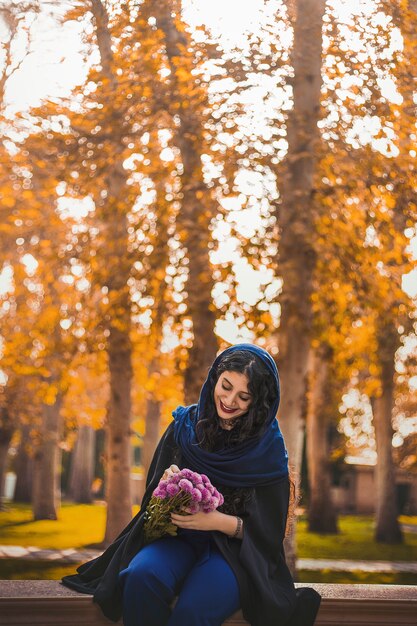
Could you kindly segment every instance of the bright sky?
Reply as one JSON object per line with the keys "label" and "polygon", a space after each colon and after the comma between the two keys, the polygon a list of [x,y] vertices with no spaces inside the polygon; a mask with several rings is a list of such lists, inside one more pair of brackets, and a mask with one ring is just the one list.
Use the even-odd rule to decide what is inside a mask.
{"label": "bright sky", "polygon": [[[33,54],[25,60],[21,71],[15,74],[10,81],[8,98],[13,110],[20,110],[40,103],[41,99],[50,96],[58,96],[66,93],[81,80],[87,69],[85,62],[79,51],[80,27],[76,22],[70,22],[58,27],[53,18],[46,14],[38,17],[34,29]],[[185,0],[184,4],[187,21],[196,25],[203,23],[224,36],[225,44],[228,40],[232,46],[240,41],[245,30],[256,30],[264,2],[263,0],[214,0]],[[62,7],[71,3],[61,2],[60,14],[63,12]],[[49,3],[45,3],[44,8],[46,12]]]}

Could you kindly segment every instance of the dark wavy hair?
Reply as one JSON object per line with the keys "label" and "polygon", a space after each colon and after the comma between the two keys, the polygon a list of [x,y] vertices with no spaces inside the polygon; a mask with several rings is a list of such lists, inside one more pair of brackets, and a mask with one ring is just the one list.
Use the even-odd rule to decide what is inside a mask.
{"label": "dark wavy hair", "polygon": [[[214,451],[221,445],[233,446],[247,439],[261,435],[266,425],[270,409],[277,396],[277,389],[275,380],[260,358],[248,351],[238,350],[225,355],[217,366],[216,370],[212,369],[209,374],[210,391],[202,413],[196,425],[196,433],[199,446],[210,451]],[[253,397],[247,412],[238,418],[232,430],[225,430],[221,428],[214,401],[214,389],[221,374],[227,370],[244,374],[248,377],[248,389]]]}

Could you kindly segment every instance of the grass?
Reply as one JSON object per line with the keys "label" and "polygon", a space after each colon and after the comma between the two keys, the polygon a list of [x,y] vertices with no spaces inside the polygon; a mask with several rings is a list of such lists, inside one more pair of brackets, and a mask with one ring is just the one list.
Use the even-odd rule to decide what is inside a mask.
{"label": "grass", "polygon": [[[319,558],[365,560],[412,561],[417,561],[417,533],[404,533],[405,542],[401,545],[391,545],[376,543],[373,539],[374,521],[373,517],[357,516],[341,516],[339,521],[340,533],[336,535],[325,535],[307,532],[307,523],[305,518],[301,517],[297,525],[297,553],[300,558]],[[417,523],[417,517],[401,517],[402,523]]]}
{"label": "grass", "polygon": [[20,504],[11,504],[9,510],[0,512],[0,544],[9,545],[33,546],[52,549],[81,548],[101,542],[104,536],[106,513],[105,505],[96,504],[92,505],[77,505],[64,503],[59,512],[59,520],[45,520],[33,521],[32,511],[28,505]]}
{"label": "grass", "polygon": [[[99,544],[104,536],[106,510],[104,504],[80,505],[64,503],[60,510],[58,520],[33,521],[30,507],[26,505],[11,504],[8,510],[0,512],[0,544],[30,546],[53,549],[84,548]],[[394,546],[377,544],[373,541],[373,517],[341,516],[339,523],[341,532],[337,535],[322,535],[307,532],[307,523],[304,517],[299,518],[297,529],[298,557],[303,558],[316,558],[374,560],[417,561],[417,534],[405,533],[405,545]],[[417,584],[417,575],[405,573],[334,572],[329,570],[313,571],[301,570],[299,574],[299,582],[371,583],[390,584]],[[63,575],[75,572],[77,564],[64,565],[50,562],[15,559],[0,559],[0,579],[60,579]],[[401,522],[411,524],[417,524],[417,517],[408,517],[402,516]],[[134,507],[133,515],[139,508]]]}
{"label": "grass", "polygon": [[71,564],[65,565],[52,562],[38,561],[15,559],[6,559],[0,559],[0,579],[5,580],[38,580],[42,579],[55,580],[60,580],[63,576],[76,573],[76,569],[79,564]]}
{"label": "grass", "polygon": [[355,571],[351,572],[339,571],[335,571],[325,569],[316,571],[310,570],[299,570],[297,573],[297,582],[304,583],[322,583],[345,584],[383,584],[406,585],[417,585],[417,574],[407,573],[392,573],[376,572],[378,573]]}

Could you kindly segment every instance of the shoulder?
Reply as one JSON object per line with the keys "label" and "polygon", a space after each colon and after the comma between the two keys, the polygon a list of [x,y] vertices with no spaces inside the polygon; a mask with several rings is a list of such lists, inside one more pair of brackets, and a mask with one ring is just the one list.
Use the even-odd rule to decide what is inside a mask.
{"label": "shoulder", "polygon": [[165,431],[162,436],[163,437],[168,437],[173,436],[174,432],[174,426],[175,422],[176,421],[172,420],[167,427]]}
{"label": "shoulder", "polygon": [[174,422],[172,421],[165,430],[160,439],[154,453],[152,462],[150,467],[150,471],[154,471],[155,467],[161,462],[166,462],[166,458],[171,455],[176,448],[176,444],[174,436]]}
{"label": "shoulder", "polygon": [[[160,439],[152,459],[148,472],[146,483],[146,487],[152,486],[154,482],[159,480],[164,470],[172,463],[176,462],[175,460],[178,454],[178,448],[174,436],[174,422],[172,421],[165,430]],[[152,488],[156,487],[156,483]]]}
{"label": "shoulder", "polygon": [[174,432],[174,425],[175,423],[173,419],[168,425],[162,434],[160,438],[159,443],[161,443],[172,438],[173,438]]}
{"label": "shoulder", "polygon": [[172,421],[167,427],[160,440],[158,447],[162,455],[172,457],[171,463],[178,463],[179,459],[180,452],[180,448],[176,434],[175,421]]}
{"label": "shoulder", "polygon": [[161,452],[167,448],[172,447],[176,445],[175,441],[174,432],[174,419],[167,427],[160,438],[158,446],[157,451]]}

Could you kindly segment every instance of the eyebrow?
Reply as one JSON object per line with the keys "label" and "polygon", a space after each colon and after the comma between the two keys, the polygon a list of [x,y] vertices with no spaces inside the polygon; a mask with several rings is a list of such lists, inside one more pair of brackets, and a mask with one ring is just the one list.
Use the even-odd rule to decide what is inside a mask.
{"label": "eyebrow", "polygon": [[[226,381],[232,388],[233,386],[233,384],[225,377],[223,377],[223,381]],[[251,396],[252,394],[248,391],[243,391],[243,390],[239,393],[243,393],[243,394]]]}

